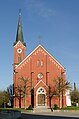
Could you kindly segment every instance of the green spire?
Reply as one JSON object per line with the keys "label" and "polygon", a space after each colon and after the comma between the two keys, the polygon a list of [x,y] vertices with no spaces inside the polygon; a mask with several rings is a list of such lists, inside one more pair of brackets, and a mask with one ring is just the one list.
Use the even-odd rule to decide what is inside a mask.
{"label": "green spire", "polygon": [[17,29],[16,40],[14,44],[15,46],[17,42],[20,41],[21,41],[22,44],[26,46],[26,43],[24,42],[22,29],[21,14],[20,10],[19,12],[19,16],[18,25]]}

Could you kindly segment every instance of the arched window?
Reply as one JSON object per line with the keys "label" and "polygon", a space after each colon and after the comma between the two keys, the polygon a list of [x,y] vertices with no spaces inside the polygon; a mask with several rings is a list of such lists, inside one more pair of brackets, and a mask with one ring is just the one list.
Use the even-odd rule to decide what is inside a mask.
{"label": "arched window", "polygon": [[40,66],[40,60],[37,61],[37,66]]}
{"label": "arched window", "polygon": [[41,60],[41,66],[45,65],[44,64],[43,60]]}
{"label": "arched window", "polygon": [[43,60],[37,60],[37,66],[39,67],[44,65],[44,64]]}
{"label": "arched window", "polygon": [[46,94],[46,90],[42,87],[41,87],[37,90],[37,94]]}

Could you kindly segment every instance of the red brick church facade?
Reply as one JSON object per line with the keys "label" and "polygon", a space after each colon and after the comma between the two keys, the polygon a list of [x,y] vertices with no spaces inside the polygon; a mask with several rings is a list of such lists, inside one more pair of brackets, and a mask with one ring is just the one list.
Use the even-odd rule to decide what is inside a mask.
{"label": "red brick church facade", "polygon": [[[20,108],[18,107],[24,108],[25,103],[28,108],[31,104],[34,108],[43,106],[48,108],[51,105],[52,108],[54,104],[56,104],[61,107],[62,107],[62,100],[61,98],[59,103],[59,97],[56,95],[53,96],[50,103],[50,97],[49,99],[50,93],[50,88],[54,87],[55,83],[56,82],[52,81],[58,77],[62,77],[62,75],[65,81],[65,73],[62,73],[66,71],[65,70],[63,66],[46,50],[43,46],[39,44],[27,57],[26,54],[26,45],[23,38],[22,26],[21,19],[21,15],[19,15],[18,25],[17,30],[16,40],[14,43],[14,57],[13,74],[14,92],[14,107],[16,108]],[[63,103],[65,107],[66,105],[66,95],[64,94],[63,99]],[[27,95],[26,96],[26,97],[23,96]],[[24,80],[21,79],[23,78]],[[25,84],[24,82],[25,80]],[[25,85],[26,83],[26,87]],[[24,92],[25,90],[25,94]]]}

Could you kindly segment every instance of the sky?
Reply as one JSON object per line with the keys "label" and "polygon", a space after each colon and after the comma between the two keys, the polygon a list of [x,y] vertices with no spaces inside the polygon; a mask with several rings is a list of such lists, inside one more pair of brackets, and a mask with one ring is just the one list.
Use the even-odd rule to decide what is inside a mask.
{"label": "sky", "polygon": [[[40,42],[48,52],[57,59],[58,63],[59,62],[65,67],[66,71],[66,79],[70,82],[73,87],[73,85],[74,81],[76,83],[78,90],[79,88],[79,0],[0,0],[0,90],[3,90],[7,88],[13,81],[13,71],[12,73],[13,66],[12,68],[13,60],[13,43],[15,42],[19,15],[19,9],[21,9],[22,16],[23,36],[27,46],[26,55],[27,55],[31,52],[37,47]],[[40,38],[38,37],[41,36]]]}

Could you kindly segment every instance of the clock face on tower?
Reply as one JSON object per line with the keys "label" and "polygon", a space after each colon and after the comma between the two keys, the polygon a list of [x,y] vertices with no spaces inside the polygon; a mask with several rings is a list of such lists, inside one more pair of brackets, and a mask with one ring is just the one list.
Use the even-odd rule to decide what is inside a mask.
{"label": "clock face on tower", "polygon": [[40,79],[43,78],[43,74],[39,73],[37,77]]}
{"label": "clock face on tower", "polygon": [[19,47],[17,50],[18,53],[21,53],[22,51],[21,47],[20,49]]}

